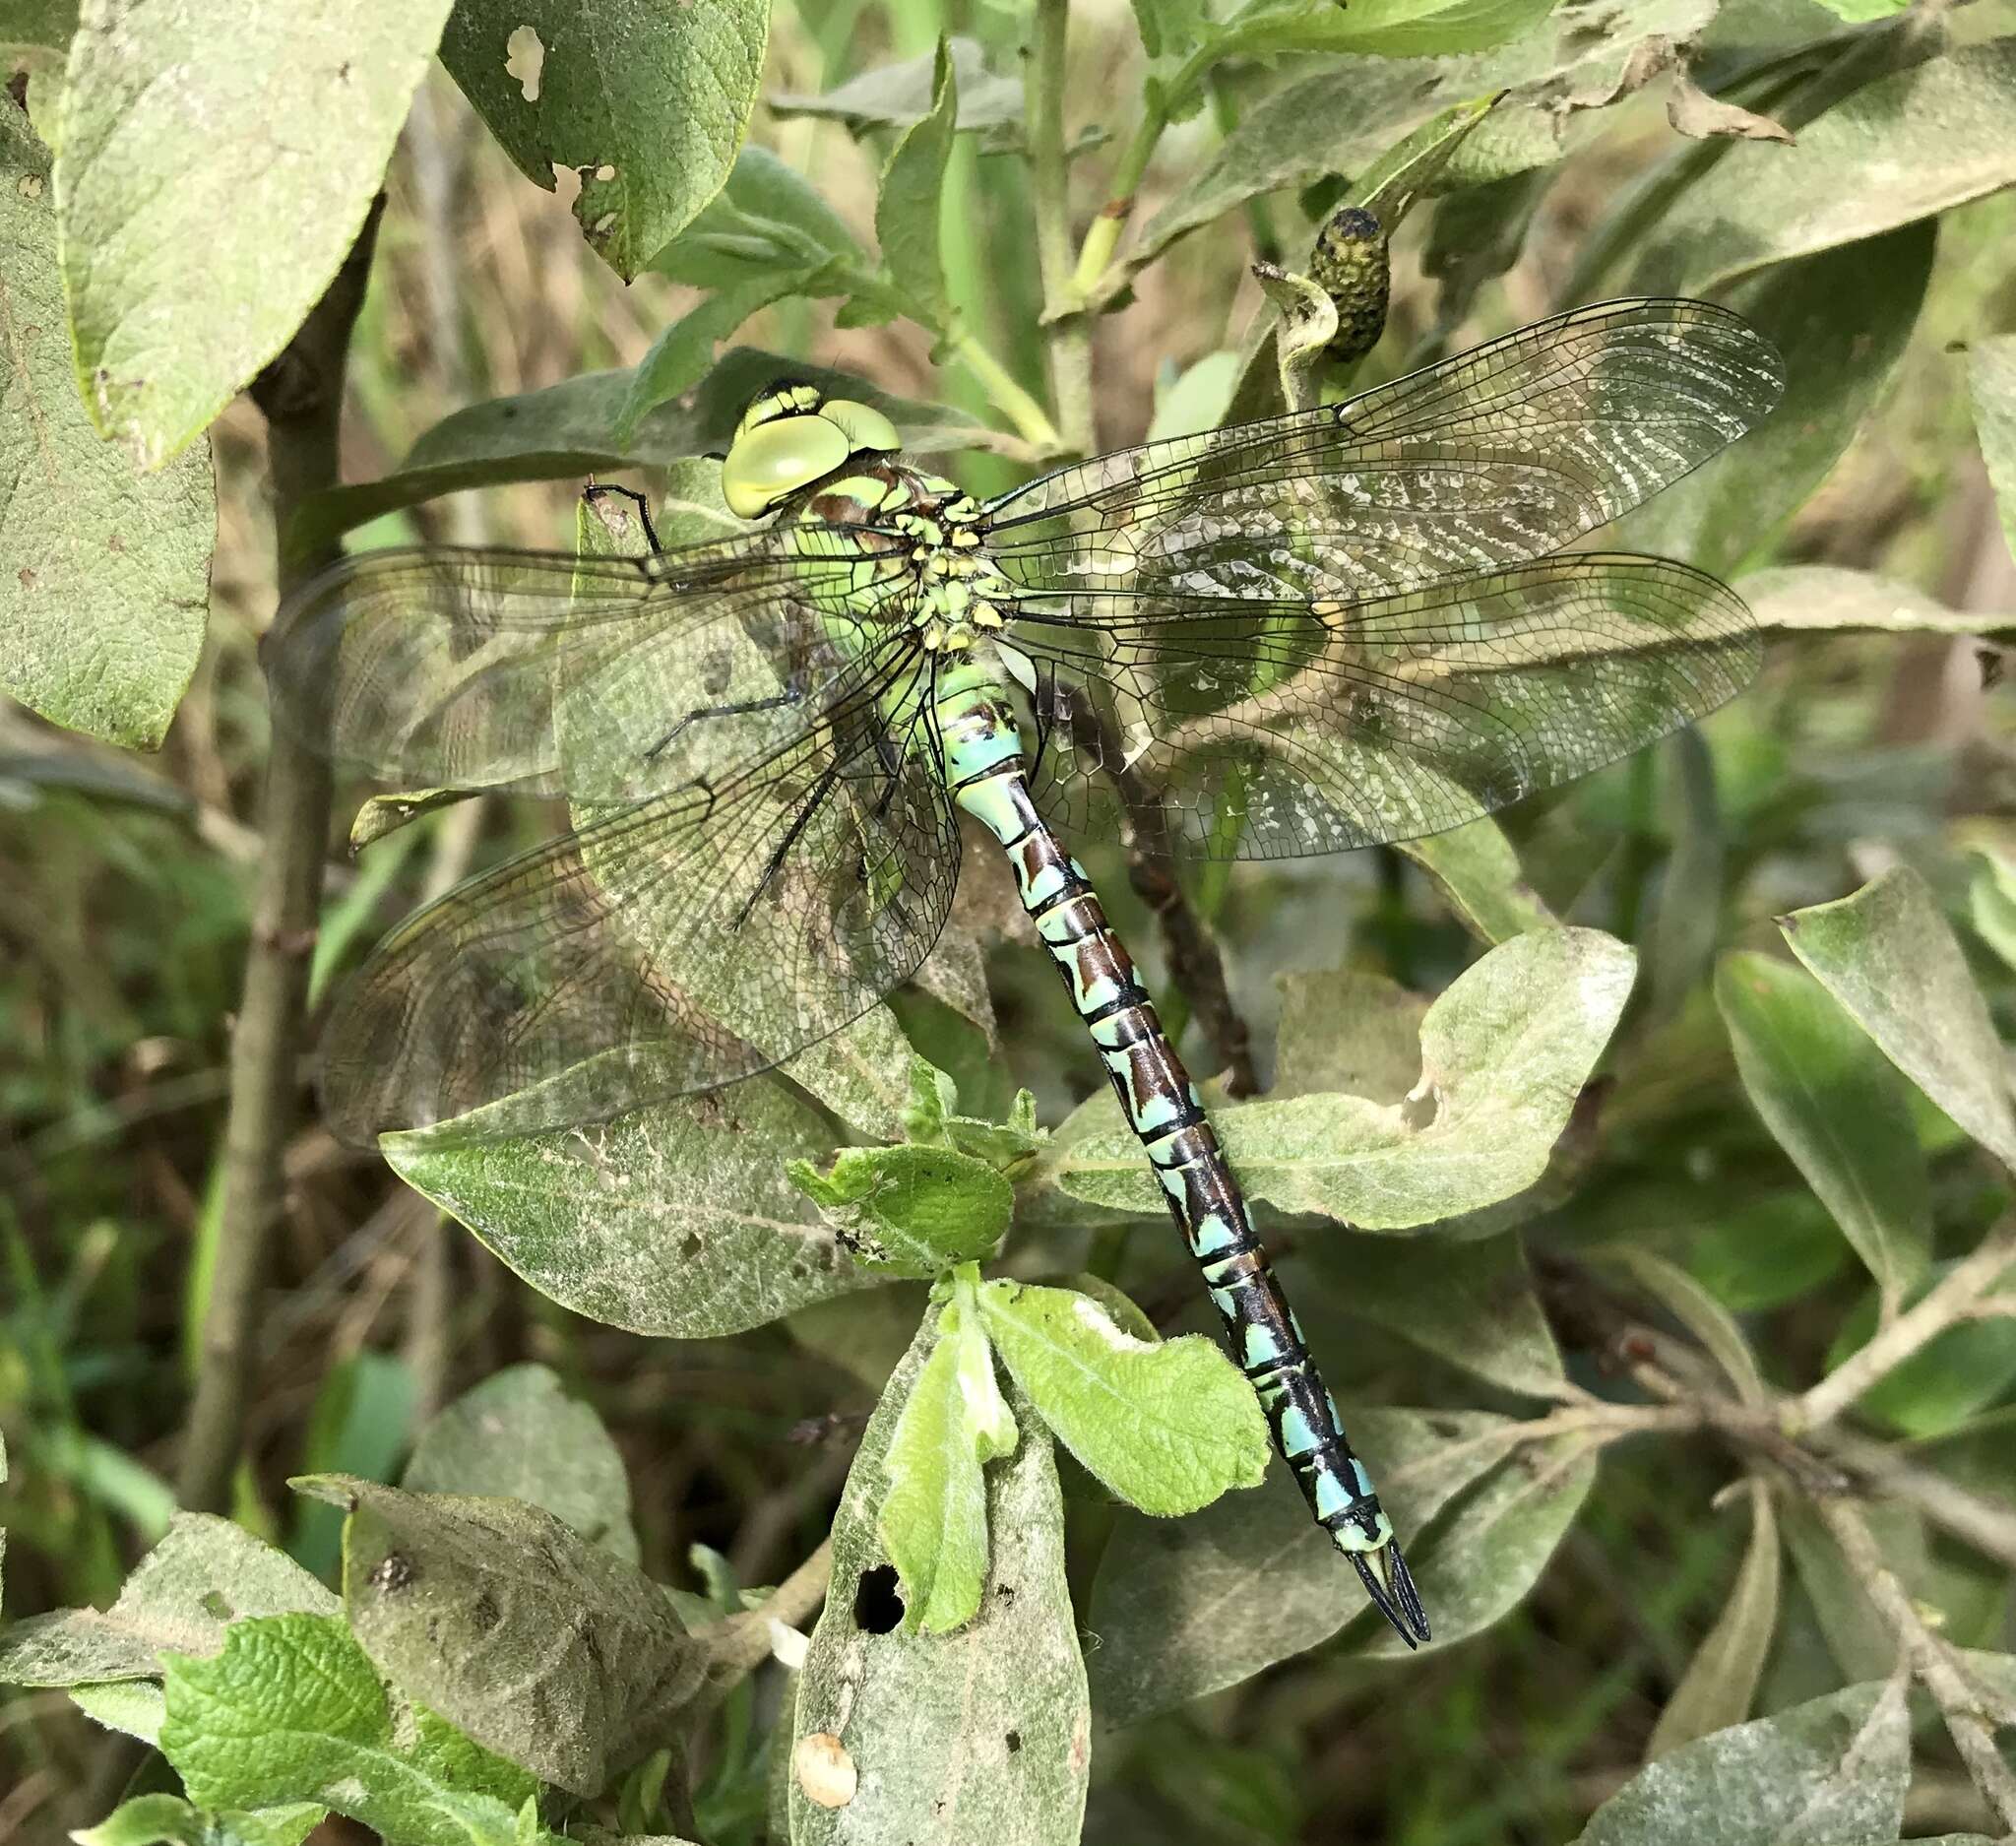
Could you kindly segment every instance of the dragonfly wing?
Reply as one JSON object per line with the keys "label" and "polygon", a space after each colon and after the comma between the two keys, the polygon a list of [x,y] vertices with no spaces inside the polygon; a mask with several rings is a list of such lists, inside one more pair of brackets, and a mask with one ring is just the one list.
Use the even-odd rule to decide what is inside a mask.
{"label": "dragonfly wing", "polygon": [[[811,560],[788,551],[787,535],[771,532],[636,559],[447,546],[359,553],[319,576],[284,605],[264,648],[278,724],[312,747],[399,787],[511,788],[603,799],[638,799],[687,780],[695,747],[724,762],[750,748],[751,724],[776,745],[805,732],[845,674],[845,601],[899,567],[863,529],[834,528],[833,556]],[[733,738],[723,741],[708,727],[724,714],[738,721]]]}
{"label": "dragonfly wing", "polygon": [[1444,831],[1613,761],[1726,702],[1753,677],[1762,654],[1754,622],[1743,603],[1716,579],[1676,563],[1623,555],[1576,553],[1364,604],[1258,604],[1224,598],[1080,622],[1070,611],[1019,615],[1013,640],[1044,668],[1038,706],[1049,699],[1040,792],[1058,821],[1102,836],[1120,824],[1109,793],[1116,770],[1136,800],[1162,811],[1172,852],[1207,857],[1272,858],[1347,850]]}
{"label": "dragonfly wing", "polygon": [[655,1099],[714,1087],[769,1067],[854,1020],[915,970],[938,936],[956,881],[960,845],[948,797],[923,761],[884,734],[877,696],[919,670],[914,654],[866,668],[817,729],[708,786],[695,784],[578,818],[577,830],[468,881],[392,932],[339,998],[323,1047],[322,1089],[331,1123],[346,1139],[367,1145],[379,1130],[422,1125],[483,1108],[469,1132],[491,1137],[606,1118]]}
{"label": "dragonfly wing", "polygon": [[1169,594],[1274,601],[1301,596],[1360,599],[1426,586],[1548,554],[1632,508],[1732,442],[1766,414],[1783,391],[1783,365],[1773,346],[1731,311],[1696,301],[1628,300],[1580,309],[1539,323],[1335,406],[1110,453],[1055,472],[989,503],[987,551],[1011,580],[1029,591],[1097,592],[1140,601]]}

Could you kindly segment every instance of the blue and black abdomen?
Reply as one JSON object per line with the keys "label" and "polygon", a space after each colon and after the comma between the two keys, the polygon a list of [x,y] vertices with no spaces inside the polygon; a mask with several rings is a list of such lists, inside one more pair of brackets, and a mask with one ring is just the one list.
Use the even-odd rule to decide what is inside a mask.
{"label": "blue and black abdomen", "polygon": [[[1000,693],[987,693],[964,673],[967,684],[940,697],[939,710],[954,799],[987,826],[1008,853],[1021,898],[1095,1042],[1130,1124],[1142,1142],[1175,1220],[1204,1275],[1240,1366],[1261,1399],[1276,1439],[1317,1520],[1355,1563],[1381,1606],[1410,1638],[1426,1638],[1426,1623],[1386,1515],[1343,1429],[1254,1230],[1251,1215],[1198,1096],[1092,885],[1037,810],[1028,787],[1015,719]],[[1380,1564],[1378,1585],[1367,1571],[1368,1558]]]}

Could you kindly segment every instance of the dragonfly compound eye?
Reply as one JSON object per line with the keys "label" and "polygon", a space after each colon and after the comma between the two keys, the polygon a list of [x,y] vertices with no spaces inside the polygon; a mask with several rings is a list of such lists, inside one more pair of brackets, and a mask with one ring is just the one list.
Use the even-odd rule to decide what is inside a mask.
{"label": "dragonfly compound eye", "polygon": [[820,406],[819,414],[840,426],[850,440],[851,452],[897,452],[903,447],[901,438],[890,418],[870,406],[852,400],[833,399]]}
{"label": "dragonfly compound eye", "polygon": [[847,462],[853,449],[843,427],[821,414],[781,416],[743,431],[731,447],[723,469],[723,491],[729,509],[742,519],[754,519]]}

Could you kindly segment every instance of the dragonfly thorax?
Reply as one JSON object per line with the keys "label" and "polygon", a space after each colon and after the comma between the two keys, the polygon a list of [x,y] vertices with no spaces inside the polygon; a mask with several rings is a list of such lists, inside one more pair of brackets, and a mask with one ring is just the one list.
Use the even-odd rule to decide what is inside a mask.
{"label": "dragonfly thorax", "polygon": [[900,576],[883,581],[874,600],[882,619],[910,623],[928,652],[954,654],[970,650],[980,637],[1004,626],[1000,605],[1012,597],[1013,587],[987,555],[981,541],[979,503],[948,479],[921,472],[891,456],[856,457],[849,468],[821,483],[806,497],[798,518],[811,547],[818,548],[824,529],[852,528],[857,545],[863,534],[873,534],[873,547],[902,557],[910,568]]}

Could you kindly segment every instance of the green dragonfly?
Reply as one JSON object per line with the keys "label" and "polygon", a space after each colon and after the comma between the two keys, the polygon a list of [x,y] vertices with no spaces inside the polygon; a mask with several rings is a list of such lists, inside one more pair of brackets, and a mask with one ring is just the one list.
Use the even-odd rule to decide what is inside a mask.
{"label": "green dragonfly", "polygon": [[857,1018],[917,970],[944,925],[960,864],[962,809],[1000,841],[1040,940],[1057,964],[1310,1507],[1400,1634],[1423,1641],[1429,1625],[1387,1514],[1347,1439],[1198,1096],[1064,834],[1108,838],[1128,822],[1115,775],[1173,854],[1263,859],[1340,851],[1443,831],[1616,759],[1729,700],[1754,673],[1761,649],[1747,609],[1722,583],[1671,561],[1559,548],[1637,504],[1745,432],[1781,394],[1779,355],[1739,317],[1699,301],[1628,299],[1568,312],[1333,406],[1099,455],[980,502],[903,459],[898,431],[874,409],[786,382],[752,401],[723,464],[725,501],[749,529],[721,541],[621,558],[444,547],[368,552],[334,566],[282,610],[267,653],[278,721],[334,757],[402,788],[499,789],[569,797],[574,830],[469,880],[390,933],[334,1006],[321,1067],[325,1110],[346,1139],[457,1117],[475,1136],[577,1125],[766,1070]]}

